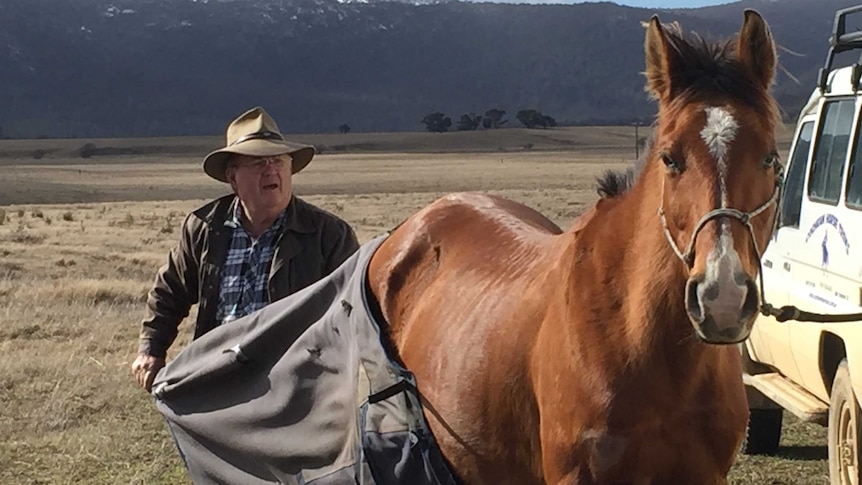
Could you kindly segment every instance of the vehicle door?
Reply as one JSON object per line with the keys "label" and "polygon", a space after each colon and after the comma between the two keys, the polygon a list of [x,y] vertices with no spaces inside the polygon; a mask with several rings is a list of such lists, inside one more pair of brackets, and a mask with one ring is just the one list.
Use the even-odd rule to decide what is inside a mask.
{"label": "vehicle door", "polygon": [[[770,243],[762,257],[764,296],[767,302],[778,307],[788,304],[788,297],[791,272],[792,267],[790,262],[791,252],[802,238],[800,234],[800,218],[806,174],[809,162],[816,117],[800,120],[785,168],[777,228]],[[777,368],[783,373],[797,373],[796,367],[789,344],[789,324],[779,322],[774,318],[760,315],[756,322],[748,343],[748,352],[754,360]]]}
{"label": "vehicle door", "polygon": [[[845,214],[846,210],[841,203],[847,164],[850,157],[853,128],[857,110],[855,97],[828,100],[822,107],[820,122],[817,127],[812,157],[808,172],[800,220],[800,228],[797,233],[795,243],[787,258],[790,268],[789,301],[801,309],[824,313],[841,313],[847,310],[848,293],[834,269],[850,263]],[[791,321],[789,325],[792,353],[798,372],[787,376],[822,397],[826,395],[820,368],[820,352],[822,324]]]}

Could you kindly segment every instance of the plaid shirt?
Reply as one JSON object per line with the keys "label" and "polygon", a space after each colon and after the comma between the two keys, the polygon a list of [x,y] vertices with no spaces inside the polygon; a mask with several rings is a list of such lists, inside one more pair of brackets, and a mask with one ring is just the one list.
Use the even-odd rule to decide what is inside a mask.
{"label": "plaid shirt", "polygon": [[216,317],[220,325],[242,317],[262,308],[269,303],[267,287],[270,266],[273,258],[277,235],[281,233],[285,217],[285,210],[280,214],[269,228],[254,241],[241,225],[242,211],[238,199],[234,199],[231,215],[225,222],[225,226],[232,228],[231,242],[222,271],[218,311]]}

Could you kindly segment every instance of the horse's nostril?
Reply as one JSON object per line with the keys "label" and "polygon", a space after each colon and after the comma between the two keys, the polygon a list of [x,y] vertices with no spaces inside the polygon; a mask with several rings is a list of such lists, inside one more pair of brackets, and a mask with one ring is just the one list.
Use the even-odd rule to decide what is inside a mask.
{"label": "horse's nostril", "polygon": [[686,296],[685,300],[687,313],[692,320],[699,323],[704,321],[704,313],[698,293],[698,287],[702,282],[703,278],[692,278],[688,280],[686,287]]}
{"label": "horse's nostril", "polygon": [[745,283],[747,289],[747,293],[740,314],[741,319],[747,319],[758,311],[760,302],[759,290],[754,281],[749,278]]}

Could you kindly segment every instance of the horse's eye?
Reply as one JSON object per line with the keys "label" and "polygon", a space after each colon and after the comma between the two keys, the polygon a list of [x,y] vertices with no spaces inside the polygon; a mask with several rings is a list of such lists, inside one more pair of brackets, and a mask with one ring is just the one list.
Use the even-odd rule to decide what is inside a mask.
{"label": "horse's eye", "polygon": [[682,166],[676,161],[667,153],[661,153],[661,157],[663,162],[667,168],[673,172],[678,173],[682,172]]}
{"label": "horse's eye", "polygon": [[773,152],[765,157],[763,161],[763,168],[773,168],[777,170],[781,168],[780,158],[777,153]]}

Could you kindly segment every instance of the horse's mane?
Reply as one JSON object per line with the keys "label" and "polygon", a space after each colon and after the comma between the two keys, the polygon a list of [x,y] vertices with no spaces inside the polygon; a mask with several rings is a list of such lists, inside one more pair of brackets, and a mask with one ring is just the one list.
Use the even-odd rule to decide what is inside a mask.
{"label": "horse's mane", "polygon": [[[775,127],[780,120],[778,106],[769,94],[735,57],[735,38],[721,42],[709,43],[696,33],[685,35],[677,21],[664,26],[669,47],[674,50],[679,59],[680,65],[673,74],[673,89],[671,96],[673,105],[680,106],[693,102],[719,97],[729,98],[752,107],[765,114]],[[621,171],[607,170],[597,181],[597,192],[603,198],[619,197],[633,186],[643,169],[649,152],[648,146],[644,151],[644,156],[637,160],[633,166]]]}
{"label": "horse's mane", "polygon": [[602,175],[596,179],[597,187],[597,192],[601,198],[612,198],[623,194],[634,185],[644,168],[649,151],[653,139],[649,139],[646,144],[643,150],[643,154],[630,166],[623,170],[606,170]]}

